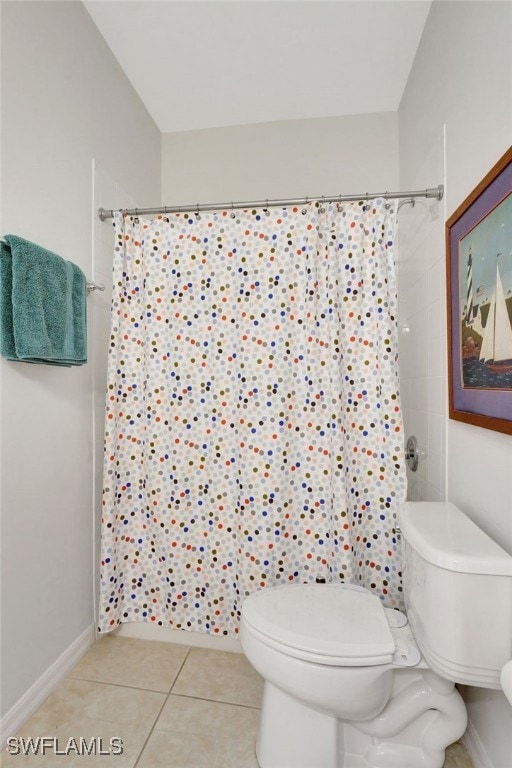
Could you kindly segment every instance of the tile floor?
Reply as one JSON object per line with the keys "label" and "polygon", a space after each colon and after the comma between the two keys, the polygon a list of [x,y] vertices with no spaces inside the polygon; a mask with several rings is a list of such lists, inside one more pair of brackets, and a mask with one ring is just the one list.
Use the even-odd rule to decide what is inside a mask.
{"label": "tile floor", "polygon": [[[101,737],[105,752],[112,736],[123,740],[123,755],[58,755],[48,749],[45,755],[14,755],[4,752],[0,759],[3,768],[16,768],[28,762],[36,762],[42,768],[85,768],[88,762],[119,768],[258,768],[254,749],[263,689],[262,680],[241,654],[214,651],[161,642],[144,641],[110,636],[98,641],[72,670],[69,675],[25,724],[17,736],[27,738],[41,736],[57,738],[59,750],[71,739]],[[445,768],[472,768],[463,744],[458,743],[448,749]]]}

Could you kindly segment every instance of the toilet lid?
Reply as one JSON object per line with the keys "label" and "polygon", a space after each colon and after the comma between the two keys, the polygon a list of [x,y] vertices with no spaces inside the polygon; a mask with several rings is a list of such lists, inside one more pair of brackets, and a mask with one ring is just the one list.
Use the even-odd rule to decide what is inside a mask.
{"label": "toilet lid", "polygon": [[385,615],[385,610],[379,598],[364,589],[347,585],[315,584],[302,584],[266,588],[249,596],[244,602],[242,610],[242,621],[265,642],[291,655],[325,664],[351,666],[366,666],[390,663],[395,649],[395,643]]}

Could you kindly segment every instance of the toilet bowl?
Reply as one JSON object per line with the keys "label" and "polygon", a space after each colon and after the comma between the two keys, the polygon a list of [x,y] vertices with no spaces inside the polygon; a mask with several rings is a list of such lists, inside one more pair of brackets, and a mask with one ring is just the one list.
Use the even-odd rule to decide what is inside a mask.
{"label": "toilet bowl", "polygon": [[[267,589],[254,594],[245,601],[241,629],[241,645],[248,659],[265,680],[263,707],[256,752],[261,768],[355,768],[373,766],[395,768],[431,768],[443,766],[445,747],[460,737],[466,728],[466,709],[453,683],[439,679],[432,685],[434,676],[422,658],[404,614],[384,608],[378,598],[365,589],[348,585],[294,585]],[[425,731],[430,723],[416,721],[433,708],[439,713],[436,718],[437,744],[431,756],[419,749],[413,754],[414,737],[410,725]],[[391,738],[408,728],[399,744]],[[397,695],[406,685],[411,699]],[[406,670],[414,670],[414,675],[405,678]],[[419,714],[414,701],[421,701]]]}
{"label": "toilet bowl", "polygon": [[[466,710],[454,682],[498,688],[500,669],[511,654],[510,642],[512,621],[512,559],[451,504],[405,504],[400,517],[404,543],[404,587],[407,615],[385,608],[377,596],[358,586],[327,584],[301,584],[265,588],[247,598],[242,608],[241,645],[248,659],[266,681],[256,752],[260,768],[443,768],[445,747],[462,736],[467,724]],[[485,627],[475,620],[475,612],[485,611]]]}

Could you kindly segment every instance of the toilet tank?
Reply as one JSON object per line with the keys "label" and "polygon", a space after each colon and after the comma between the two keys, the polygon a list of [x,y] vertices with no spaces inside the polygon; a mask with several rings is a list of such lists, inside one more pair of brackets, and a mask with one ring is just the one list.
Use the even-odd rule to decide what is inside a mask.
{"label": "toilet tank", "polygon": [[441,676],[454,682],[488,688],[500,688],[500,670],[512,654],[512,557],[496,543],[454,505],[446,502],[407,502],[400,507],[399,520],[402,536],[403,562],[403,583],[406,611],[416,640],[429,666]]}

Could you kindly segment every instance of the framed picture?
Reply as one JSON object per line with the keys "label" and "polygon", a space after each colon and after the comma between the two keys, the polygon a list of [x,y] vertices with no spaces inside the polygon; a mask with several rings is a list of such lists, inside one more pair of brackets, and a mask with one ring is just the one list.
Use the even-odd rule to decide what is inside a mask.
{"label": "framed picture", "polygon": [[449,403],[449,418],[512,435],[512,146],[446,222]]}

